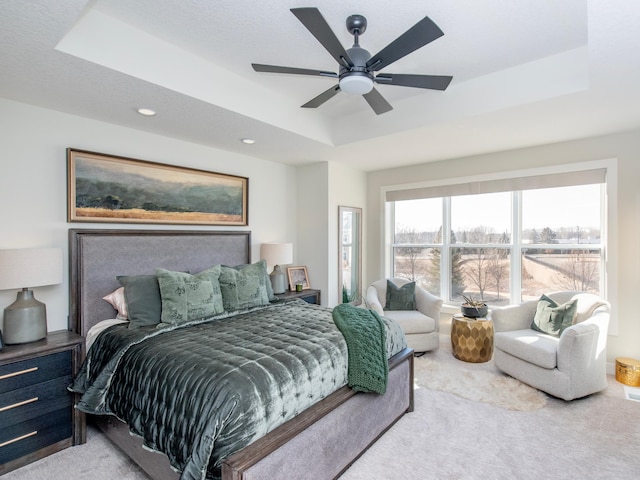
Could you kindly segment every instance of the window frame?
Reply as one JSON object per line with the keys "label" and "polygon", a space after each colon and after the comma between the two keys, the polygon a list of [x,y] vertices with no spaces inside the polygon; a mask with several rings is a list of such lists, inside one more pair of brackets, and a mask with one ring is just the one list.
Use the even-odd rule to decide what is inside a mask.
{"label": "window frame", "polygon": [[[617,189],[617,159],[608,159],[523,170],[467,177],[383,187],[381,191],[381,202],[384,213],[383,246],[383,264],[386,277],[391,275],[394,270],[394,243],[395,220],[393,207],[395,202],[386,200],[388,193],[396,194],[400,191],[423,188],[454,186],[468,182],[478,182],[513,178],[522,179],[529,176],[576,172],[602,167],[606,172],[606,179],[601,188],[601,213],[600,217],[601,239],[599,244],[536,244],[536,247],[545,248],[568,249],[572,247],[579,249],[600,250],[600,276],[599,280],[601,295],[611,302],[615,301],[616,268],[614,258],[607,246],[617,238],[617,222],[615,216],[608,213],[618,211],[615,193]],[[518,191],[512,193],[512,242],[506,245],[511,252],[510,287],[510,303],[521,303],[521,261],[523,248],[531,248],[532,244],[522,244],[522,194]],[[451,257],[451,244],[445,245],[443,235],[443,244],[419,244],[423,248],[441,248],[441,296],[445,301],[444,312],[450,307],[452,313],[457,306],[450,301],[450,271],[445,271],[446,275],[442,275],[442,265],[449,266]],[[451,197],[443,197],[443,232],[450,230]],[[609,332],[614,335],[617,331],[617,320],[613,314]],[[474,244],[469,247],[482,247],[483,245]],[[465,246],[457,243],[456,247]]]}

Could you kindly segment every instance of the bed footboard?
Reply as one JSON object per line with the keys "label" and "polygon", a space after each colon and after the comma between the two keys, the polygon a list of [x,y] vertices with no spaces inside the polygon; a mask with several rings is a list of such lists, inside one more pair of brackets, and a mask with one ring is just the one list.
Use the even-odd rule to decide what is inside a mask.
{"label": "bed footboard", "polygon": [[386,395],[368,394],[358,394],[346,386],[293,419],[227,459],[223,465],[223,480],[254,480],[271,478],[326,479],[338,477],[405,413],[413,410],[413,350],[405,349],[390,360],[389,382]]}
{"label": "bed footboard", "polygon": [[[389,383],[385,395],[357,393],[346,386],[227,459],[223,465],[222,480],[261,480],[274,478],[319,479],[329,479],[338,477],[370,446],[404,414],[413,410],[413,350],[405,349],[390,359]],[[142,439],[130,435],[127,425],[111,416],[105,417],[93,416],[94,422],[113,442],[154,480],[164,480],[179,479],[179,474],[172,470],[165,456],[142,448]]]}

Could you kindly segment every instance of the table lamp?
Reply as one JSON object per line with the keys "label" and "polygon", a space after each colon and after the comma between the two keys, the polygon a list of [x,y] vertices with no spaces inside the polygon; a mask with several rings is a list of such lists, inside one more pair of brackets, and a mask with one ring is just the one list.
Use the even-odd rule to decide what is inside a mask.
{"label": "table lamp", "polygon": [[286,290],[286,278],[284,273],[280,267],[280,265],[291,264],[293,260],[293,248],[291,243],[265,243],[261,245],[261,259],[265,259],[268,265],[273,265],[274,267],[273,271],[270,275],[270,278],[274,294],[283,294]]}
{"label": "table lamp", "polygon": [[2,336],[5,344],[19,344],[33,342],[46,337],[47,333],[46,310],[45,304],[35,299],[34,294],[30,287],[34,287],[58,284],[62,283],[63,268],[62,251],[59,247],[58,248],[0,249],[0,290],[23,289],[17,293],[16,301],[4,309],[4,320],[2,330]]}

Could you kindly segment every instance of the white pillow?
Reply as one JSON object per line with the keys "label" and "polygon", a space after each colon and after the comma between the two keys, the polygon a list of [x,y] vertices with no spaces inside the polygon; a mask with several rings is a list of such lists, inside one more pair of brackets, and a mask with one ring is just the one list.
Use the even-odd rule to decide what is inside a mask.
{"label": "white pillow", "polygon": [[120,287],[111,293],[102,298],[113,306],[118,312],[116,318],[120,320],[128,320],[128,314],[127,307],[124,295],[124,287]]}

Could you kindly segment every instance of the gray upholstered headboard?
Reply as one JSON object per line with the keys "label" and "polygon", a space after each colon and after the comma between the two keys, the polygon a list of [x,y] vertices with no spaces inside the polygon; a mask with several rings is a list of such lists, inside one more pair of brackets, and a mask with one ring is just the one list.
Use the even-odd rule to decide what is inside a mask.
{"label": "gray upholstered headboard", "polygon": [[100,321],[115,317],[115,310],[101,298],[119,287],[116,275],[154,274],[156,268],[196,273],[216,264],[235,265],[251,262],[251,233],[247,231],[205,231],[69,229],[70,290],[70,306],[69,329],[84,336],[91,327]]}

